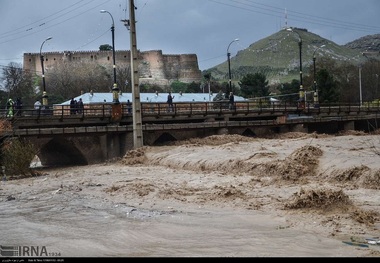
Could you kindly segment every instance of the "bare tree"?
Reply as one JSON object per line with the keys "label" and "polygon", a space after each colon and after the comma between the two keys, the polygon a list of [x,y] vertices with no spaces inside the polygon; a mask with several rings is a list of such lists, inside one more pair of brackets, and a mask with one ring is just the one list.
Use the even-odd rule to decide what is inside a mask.
{"label": "bare tree", "polygon": [[[7,66],[3,68],[2,77],[1,79],[3,83],[3,88],[6,93],[7,98],[13,98],[11,99],[19,98],[23,100],[23,104],[26,105],[31,104],[33,102],[36,95],[33,88],[34,82],[33,74],[27,71],[23,71],[22,64],[18,63],[12,62]],[[6,97],[1,99],[2,103],[6,102]]]}
{"label": "bare tree", "polygon": [[2,79],[4,84],[4,87],[3,87],[6,92],[12,96],[16,93],[23,79],[22,73],[23,73],[22,69],[22,65],[19,63],[12,62],[8,64],[8,66],[3,68],[3,75]]}
{"label": "bare tree", "polygon": [[50,91],[48,93],[50,97],[54,94],[63,100],[66,100],[79,95],[83,92],[95,91],[100,92],[106,92],[110,91],[109,80],[111,77],[103,66],[95,63],[75,62],[77,63],[69,62],[64,62],[59,64],[48,72],[46,73],[46,77]]}
{"label": "bare tree", "polygon": [[131,78],[130,65],[123,65],[117,68],[117,83],[119,88],[121,92],[132,92],[131,85]]}

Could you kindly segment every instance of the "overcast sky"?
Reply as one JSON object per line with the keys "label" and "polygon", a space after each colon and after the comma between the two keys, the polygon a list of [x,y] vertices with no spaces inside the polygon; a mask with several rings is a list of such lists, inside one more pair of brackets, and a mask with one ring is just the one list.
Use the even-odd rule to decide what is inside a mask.
{"label": "overcast sky", "polygon": [[[380,34],[380,0],[135,0],[137,48],[141,51],[162,50],[164,54],[197,54],[200,69],[204,70],[227,61],[227,49],[232,40],[239,38],[229,48],[231,56],[255,42],[277,32],[286,26],[305,28],[309,31],[341,45],[367,35]],[[96,50],[103,44],[112,44],[111,26],[113,17],[115,25],[115,50],[130,50],[130,32],[121,20],[129,19],[129,0],[0,0],[0,68],[12,62],[22,63],[23,53],[39,53],[41,45],[49,36],[53,38],[44,44],[42,52]],[[99,13],[103,9],[112,14]]]}

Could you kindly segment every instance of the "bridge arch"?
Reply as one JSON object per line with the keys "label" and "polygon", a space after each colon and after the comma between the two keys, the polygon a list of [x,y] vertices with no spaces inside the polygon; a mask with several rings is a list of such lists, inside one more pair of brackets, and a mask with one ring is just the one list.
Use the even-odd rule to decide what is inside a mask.
{"label": "bridge arch", "polygon": [[177,139],[171,134],[167,132],[165,132],[161,134],[153,143],[153,145],[159,145],[163,144],[167,142],[177,141]]}
{"label": "bridge arch", "polygon": [[47,167],[52,166],[80,165],[87,165],[88,163],[85,157],[72,141],[68,140],[64,138],[53,138],[45,144],[41,146],[39,151],[38,156],[42,165]]}
{"label": "bridge arch", "polygon": [[49,135],[41,136],[30,136],[29,140],[37,150],[37,156],[42,166],[47,167],[75,165],[85,165],[99,163],[116,158],[125,153],[127,136],[114,134],[89,134],[58,135],[54,136]]}

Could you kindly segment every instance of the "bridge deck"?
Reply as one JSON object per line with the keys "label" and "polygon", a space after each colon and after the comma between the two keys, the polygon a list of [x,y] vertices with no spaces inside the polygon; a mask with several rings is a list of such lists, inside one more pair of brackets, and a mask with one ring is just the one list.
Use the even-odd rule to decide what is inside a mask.
{"label": "bridge deck", "polygon": [[[176,103],[173,112],[167,112],[167,103],[141,103],[143,130],[177,129],[181,128],[186,129],[247,126],[271,126],[301,123],[324,123],[334,121],[346,121],[370,118],[377,118],[380,111],[380,107],[364,107],[348,105],[323,106],[316,108],[311,107],[301,108],[284,105],[262,105],[258,107],[257,103],[245,102],[236,103],[231,111],[226,104],[209,102],[201,103]],[[132,114],[128,112],[126,105],[121,105],[121,117],[115,121],[110,103],[86,108],[81,113],[71,114],[69,109],[64,106],[39,111],[24,109],[21,114],[8,119],[12,124],[13,132],[22,136],[41,134],[94,133],[123,132],[132,130],[133,120]]]}

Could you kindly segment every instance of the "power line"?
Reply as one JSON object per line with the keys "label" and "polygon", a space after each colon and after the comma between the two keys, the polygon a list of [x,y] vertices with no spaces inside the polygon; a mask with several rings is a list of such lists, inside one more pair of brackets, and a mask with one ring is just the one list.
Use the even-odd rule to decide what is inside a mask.
{"label": "power line", "polygon": [[[22,36],[17,37],[7,40],[0,42],[0,44],[2,44],[14,41],[34,34],[43,31],[61,24],[75,18],[96,8],[99,8],[99,6],[103,5],[108,2],[113,0],[107,0],[103,2],[78,14],[77,14],[55,24],[48,26],[49,23],[68,14],[70,14],[72,11],[67,12],[53,19],[44,22],[39,24],[37,27],[30,27],[26,30],[21,32],[17,32],[10,35],[18,35],[22,34]],[[31,23],[32,25],[38,22],[43,21],[47,18],[53,16],[54,14],[42,19],[41,19],[36,22]],[[78,2],[75,4],[70,6],[70,7],[63,9],[60,11],[55,13],[55,14],[60,13],[64,10],[74,6],[80,2]],[[89,1],[89,2],[82,5],[79,7],[82,7],[88,4],[92,4],[93,2],[94,1]],[[0,34],[0,38],[2,36],[7,36],[5,32],[4,34]],[[24,26],[20,28],[24,28],[29,26]],[[28,32],[31,31],[30,33]]]}
{"label": "power line", "polygon": [[[349,21],[343,21],[317,16],[310,14],[303,13],[287,9],[287,18],[296,21],[298,21],[330,27],[355,31],[370,32],[376,31],[380,30],[380,27],[376,26],[370,26],[362,24],[347,22]],[[251,12],[282,18],[284,13],[285,8],[282,8],[260,3],[255,2],[250,0],[230,0],[230,4],[222,2],[215,0],[210,0],[208,1],[223,5],[228,6],[233,8],[240,9]]]}
{"label": "power line", "polygon": [[[1,32],[0,37],[5,38],[13,35],[22,34],[28,31],[31,31],[44,26],[50,22],[55,20],[67,14],[68,13],[73,12],[71,11],[67,12],[59,16],[56,15],[70,8],[75,6],[81,2],[85,1],[83,0],[80,1],[72,5],[52,14],[36,21],[20,27],[7,32],[2,33]],[[53,19],[45,21],[47,19],[51,17],[53,17]],[[85,6],[83,5],[78,8]],[[33,25],[37,24],[36,25],[36,26]]]}

